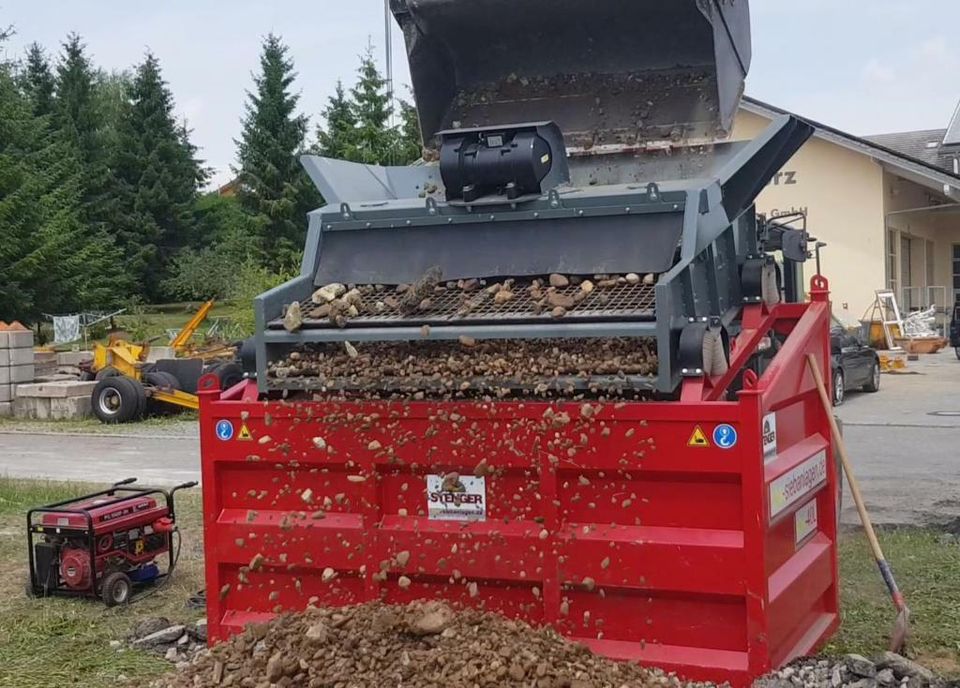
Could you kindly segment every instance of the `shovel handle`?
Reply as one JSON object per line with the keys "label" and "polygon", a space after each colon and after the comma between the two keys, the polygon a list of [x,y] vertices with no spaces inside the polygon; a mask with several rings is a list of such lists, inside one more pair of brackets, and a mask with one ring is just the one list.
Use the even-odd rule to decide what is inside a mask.
{"label": "shovel handle", "polygon": [[819,367],[813,354],[807,354],[807,363],[815,382],[830,425],[836,451],[840,458],[848,484],[880,572],[897,608],[902,610],[905,606],[905,601],[894,579],[891,568],[886,560],[865,505],[859,485],[853,471],[839,427],[833,413],[833,408]]}

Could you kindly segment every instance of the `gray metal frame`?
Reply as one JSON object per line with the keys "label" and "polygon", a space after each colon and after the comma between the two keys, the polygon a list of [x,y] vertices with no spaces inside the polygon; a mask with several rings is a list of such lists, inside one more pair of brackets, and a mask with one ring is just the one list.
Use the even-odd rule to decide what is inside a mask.
{"label": "gray metal frame", "polygon": [[[716,316],[735,334],[743,300],[740,269],[746,259],[760,254],[753,199],[813,133],[812,127],[790,116],[777,119],[756,141],[726,145],[710,159],[710,177],[653,183],[571,186],[554,190],[533,202],[489,208],[456,207],[444,203],[436,167],[382,168],[306,156],[303,163],[329,204],[311,214],[301,276],[255,299],[257,365],[260,388],[265,392],[268,362],[280,358],[297,345],[342,341],[422,341],[421,327],[350,327],[339,329],[271,330],[267,324],[281,316],[286,305],[308,299],[317,287],[329,282],[395,284],[414,281],[439,254],[451,257],[443,278],[544,275],[553,272],[576,274],[654,272],[662,274],[656,287],[656,322],[558,322],[521,325],[461,325],[431,328],[430,339],[451,340],[467,334],[478,339],[656,337],[660,362],[657,389],[668,394],[677,388],[681,375],[676,359],[680,331],[692,320]],[[656,163],[615,156],[580,163],[579,168],[617,164],[622,178],[635,166],[647,171],[676,172],[662,155]],[[501,250],[488,246],[491,227],[505,244]],[[544,240],[554,239],[562,251],[542,249]]]}

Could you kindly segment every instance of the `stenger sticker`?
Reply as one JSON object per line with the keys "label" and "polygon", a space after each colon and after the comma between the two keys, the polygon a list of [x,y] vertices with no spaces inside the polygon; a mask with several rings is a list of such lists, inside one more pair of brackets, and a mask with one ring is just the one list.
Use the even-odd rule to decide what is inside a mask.
{"label": "stenger sticker", "polygon": [[463,476],[455,472],[442,475],[426,475],[428,516],[429,520],[450,521],[486,521],[486,492],[485,477]]}
{"label": "stenger sticker", "polygon": [[816,454],[770,483],[769,489],[770,509],[770,520],[774,519],[790,507],[820,488],[827,480],[827,459],[825,449]]}

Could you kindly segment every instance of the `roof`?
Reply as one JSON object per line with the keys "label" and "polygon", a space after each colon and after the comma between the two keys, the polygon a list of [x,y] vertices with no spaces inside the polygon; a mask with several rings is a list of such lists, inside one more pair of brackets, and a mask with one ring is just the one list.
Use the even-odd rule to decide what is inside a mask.
{"label": "roof", "polygon": [[943,129],[926,130],[875,135],[863,137],[868,141],[896,151],[916,160],[920,160],[949,172],[953,172],[952,161],[952,156],[944,156],[941,152],[941,145],[947,130]]}
{"label": "roof", "polygon": [[783,115],[792,115],[806,121],[815,128],[815,136],[859,153],[872,157],[898,174],[943,193],[946,186],[960,191],[960,174],[955,174],[951,157],[937,155],[938,160],[934,162],[927,157],[913,157],[919,152],[914,149],[903,151],[893,147],[898,142],[886,140],[882,141],[875,140],[882,137],[859,137],[827,125],[809,119],[753,98],[744,96],[742,103],[743,110],[770,118]]}

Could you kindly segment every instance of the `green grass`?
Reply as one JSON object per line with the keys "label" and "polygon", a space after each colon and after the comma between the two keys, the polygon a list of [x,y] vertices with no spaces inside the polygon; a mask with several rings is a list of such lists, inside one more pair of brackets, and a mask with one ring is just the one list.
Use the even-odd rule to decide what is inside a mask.
{"label": "green grass", "polygon": [[[960,543],[937,531],[911,528],[885,529],[879,533],[882,546],[912,613],[911,619],[910,654],[952,678],[960,675]],[[896,615],[871,553],[865,536],[859,532],[846,532],[841,539],[842,628],[827,650],[834,654],[856,652],[867,655],[884,650]]]}
{"label": "green grass", "polygon": [[[189,622],[203,614],[185,609],[184,600],[202,587],[201,501],[197,492],[181,494],[178,511],[185,545],[173,583],[151,598],[128,608],[108,610],[99,602],[66,599],[28,600],[22,593],[27,571],[22,515],[30,507],[75,496],[93,488],[84,485],[0,478],[0,685],[4,688],[44,688],[55,685],[90,688],[112,685],[121,674],[144,681],[170,669],[170,665],[155,656],[129,650],[120,653],[109,647],[109,640],[122,639],[140,617],[163,615],[175,621]],[[880,532],[882,542],[913,612],[913,629],[909,654],[948,677],[960,677],[960,543],[945,540],[940,532],[918,529],[899,529]],[[841,537],[843,628],[826,650],[830,654],[857,652],[868,656],[884,650],[895,615],[861,532],[849,531]]]}
{"label": "green grass", "polygon": [[24,594],[27,571],[23,518],[26,510],[31,507],[72,497],[96,489],[91,486],[0,478],[0,686],[7,688],[45,688],[51,686],[70,686],[74,688],[98,688],[115,684],[119,675],[146,680],[170,670],[170,664],[155,655],[129,650],[119,652],[108,645],[110,640],[122,640],[136,621],[145,616],[164,616],[176,622],[192,622],[203,613],[185,609],[184,601],[202,587],[202,552],[199,493],[182,493],[178,501],[178,517],[184,533],[184,545],[175,578],[155,595],[127,608],[107,609],[100,601],[69,599],[30,600]]}
{"label": "green grass", "polygon": [[151,429],[160,432],[183,425],[197,422],[197,413],[193,411],[186,411],[173,415],[149,416],[133,424],[107,425],[94,418],[62,420],[37,420],[0,417],[0,432],[74,433],[87,434],[132,434],[139,435],[150,434]]}

